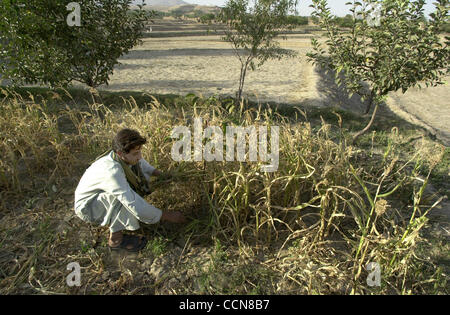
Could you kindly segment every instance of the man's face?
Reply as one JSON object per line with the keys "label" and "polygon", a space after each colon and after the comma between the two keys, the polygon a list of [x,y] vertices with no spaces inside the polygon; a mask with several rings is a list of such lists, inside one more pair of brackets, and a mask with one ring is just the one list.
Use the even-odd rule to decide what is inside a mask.
{"label": "man's face", "polygon": [[123,152],[118,152],[119,157],[123,159],[127,164],[131,165],[133,165],[137,164],[142,157],[141,151],[142,145],[141,145],[134,148],[128,153],[127,154]]}

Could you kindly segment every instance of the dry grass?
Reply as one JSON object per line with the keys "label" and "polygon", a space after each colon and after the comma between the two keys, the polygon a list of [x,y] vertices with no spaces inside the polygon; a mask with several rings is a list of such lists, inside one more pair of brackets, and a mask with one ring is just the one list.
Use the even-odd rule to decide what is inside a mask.
{"label": "dry grass", "polygon": [[[447,293],[446,274],[432,261],[420,255],[417,249],[425,243],[422,232],[428,221],[428,213],[436,204],[436,200],[424,199],[424,191],[431,171],[442,158],[444,146],[429,142],[420,144],[429,155],[418,151],[406,160],[401,154],[401,137],[396,131],[388,135],[388,144],[377,151],[347,145],[348,132],[323,120],[319,126],[313,126],[301,109],[287,117],[270,108],[251,107],[244,104],[235,109],[232,101],[191,97],[170,106],[156,100],[138,106],[134,98],[124,98],[112,107],[94,103],[80,104],[66,93],[56,94],[38,101],[32,96],[25,98],[10,91],[2,91],[7,95],[0,104],[0,152],[2,156],[0,174],[1,199],[0,210],[0,292],[4,294],[31,293],[58,294],[124,294],[195,293],[338,294],[400,294]],[[114,256],[106,248],[107,229],[88,226],[73,215],[73,191],[84,170],[94,158],[108,148],[115,133],[124,126],[136,129],[148,138],[143,154],[154,167],[175,172],[175,181],[155,183],[148,201],[163,210],[182,210],[190,220],[184,227],[168,225],[143,226],[142,232],[155,241],[140,255]],[[215,126],[238,125],[268,125],[280,127],[280,166],[276,173],[260,173],[260,163],[226,162],[174,162],[169,154],[174,140],[169,137],[174,126],[186,125],[192,128],[194,117],[202,117],[204,123]],[[67,264],[75,261],[82,266],[82,287],[66,286]],[[368,287],[366,264],[376,261],[381,267],[381,287]],[[172,270],[161,277],[160,265]],[[421,174],[426,164],[428,172]],[[336,113],[338,122],[343,119]]]}

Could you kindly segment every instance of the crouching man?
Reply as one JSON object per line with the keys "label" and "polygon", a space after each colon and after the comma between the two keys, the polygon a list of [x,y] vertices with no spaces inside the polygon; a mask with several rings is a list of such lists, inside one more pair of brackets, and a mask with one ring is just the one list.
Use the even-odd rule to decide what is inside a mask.
{"label": "crouching man", "polygon": [[164,177],[168,176],[150,165],[141,155],[141,149],[147,140],[136,131],[129,129],[121,129],[113,140],[113,148],[98,158],[84,173],[75,191],[75,211],[78,217],[87,222],[109,227],[110,232],[109,245],[110,249],[125,249],[129,251],[139,251],[144,248],[147,242],[145,237],[141,238],[132,235],[122,234],[123,230],[134,231],[140,228],[139,222],[154,224],[160,221],[167,221],[175,223],[182,223],[186,221],[184,215],[177,211],[163,211],[151,205],[144,200],[145,196],[150,193],[149,184],[150,176]]}

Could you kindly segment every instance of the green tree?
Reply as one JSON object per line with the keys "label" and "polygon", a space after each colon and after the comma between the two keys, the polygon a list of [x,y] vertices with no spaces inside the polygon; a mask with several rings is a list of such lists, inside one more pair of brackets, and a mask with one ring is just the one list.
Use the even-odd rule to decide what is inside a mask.
{"label": "green tree", "polygon": [[216,17],[215,17],[214,13],[209,13],[201,15],[198,21],[204,24],[210,24],[214,21]]}
{"label": "green tree", "polygon": [[[248,68],[253,70],[262,65],[269,59],[280,59],[285,56],[294,56],[293,52],[288,50],[282,49],[276,39],[282,31],[290,29],[295,25],[290,22],[287,15],[296,8],[297,0],[255,0],[250,4],[250,0],[229,0],[226,5],[218,14],[217,20],[225,25],[223,39],[231,44],[235,53],[239,60],[241,65],[239,84],[239,88],[237,94],[237,101],[241,100],[242,93]],[[256,60],[259,64],[254,64]]]}
{"label": "green tree", "polygon": [[184,11],[179,9],[174,9],[176,10],[171,10],[170,12],[170,16],[171,16],[177,19],[182,19],[182,18],[185,13]]}
{"label": "green tree", "polygon": [[340,27],[345,28],[350,28],[352,27],[353,19],[352,15],[348,14],[344,17],[337,17],[335,18],[336,22]]}
{"label": "green tree", "polygon": [[304,16],[289,15],[288,18],[287,18],[290,24],[298,26],[307,25],[308,25],[308,17]]}
{"label": "green tree", "polygon": [[450,22],[447,22],[445,23],[441,26],[440,31],[442,33],[450,33]]}
{"label": "green tree", "polygon": [[42,83],[54,86],[65,86],[74,80],[94,88],[107,83],[119,58],[139,43],[150,17],[141,4],[135,12],[128,12],[132,0],[78,0],[81,10],[81,26],[68,26],[67,17],[70,13],[65,6],[72,1],[21,0],[0,0],[0,32],[1,40],[0,59],[4,60],[1,71],[4,76],[11,79],[16,83]]}
{"label": "green tree", "polygon": [[[366,115],[374,107],[370,120],[365,128],[354,135],[353,141],[369,130],[376,116],[377,110],[385,100],[389,92],[401,89],[404,94],[409,88],[425,83],[427,87],[442,84],[441,78],[450,72],[449,65],[449,37],[445,37],[445,43],[439,38],[439,31],[447,17],[449,0],[437,0],[437,7],[435,12],[430,15],[431,19],[428,23],[423,23],[423,8],[425,0],[410,1],[406,0],[371,0],[348,2],[347,5],[352,5],[351,11],[353,16],[351,29],[346,32],[340,31],[335,23],[325,0],[313,0],[314,16],[320,20],[320,25],[326,32],[327,54],[315,37],[312,41],[313,51],[307,54],[310,61],[334,72],[337,85],[344,85],[351,95],[355,93],[361,96],[363,100],[368,100]],[[369,18],[375,11],[377,4],[380,9],[377,23],[371,23],[377,20]],[[339,76],[341,72],[345,75],[342,81]]]}
{"label": "green tree", "polygon": [[59,41],[59,45],[68,54],[71,66],[72,80],[84,83],[91,87],[96,87],[102,84],[107,84],[115,66],[119,63],[118,59],[123,55],[127,53],[135,46],[140,43],[147,24],[150,18],[147,11],[144,10],[142,4],[134,14],[126,15],[132,0],[79,0],[82,10],[82,23],[81,27],[64,28],[66,32],[60,37],[65,40]]}
{"label": "green tree", "polygon": [[[58,23],[61,24],[64,19],[64,14],[68,13],[62,4],[46,1],[38,1],[34,0],[24,1],[0,0],[0,71],[3,77],[11,79],[14,84],[21,83],[36,83],[41,81],[53,85],[59,82],[63,84],[69,82],[68,75],[71,67],[65,62],[67,58],[62,50],[57,49],[55,35],[58,31]],[[48,23],[51,18],[55,23]]]}

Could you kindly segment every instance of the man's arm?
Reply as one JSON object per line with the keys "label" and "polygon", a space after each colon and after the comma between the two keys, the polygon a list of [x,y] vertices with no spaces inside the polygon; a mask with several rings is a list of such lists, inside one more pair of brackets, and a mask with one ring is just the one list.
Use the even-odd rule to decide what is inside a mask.
{"label": "man's arm", "polygon": [[145,173],[149,176],[154,176],[162,178],[170,177],[170,173],[166,172],[162,172],[162,171],[157,169],[151,165],[144,159],[140,160],[142,171]]}
{"label": "man's arm", "polygon": [[115,196],[122,205],[135,216],[138,220],[148,224],[154,224],[161,220],[162,212],[163,211],[151,205],[131,188],[128,183],[124,172],[121,166],[119,165],[106,170],[107,178],[105,176],[104,181],[103,190]]}
{"label": "man's arm", "polygon": [[138,220],[148,224],[153,224],[159,221],[166,221],[174,223],[183,223],[187,221],[185,217],[180,211],[163,211],[151,205],[144,199],[135,192],[131,188],[126,180],[125,174],[118,168],[109,170],[111,175],[112,175],[105,190],[117,197],[120,202],[132,213],[136,216]]}
{"label": "man's arm", "polygon": [[[162,214],[160,220],[162,221],[166,221],[174,223],[182,223],[186,222],[186,218],[185,217],[181,212],[177,211],[162,211]],[[153,169],[151,173],[151,176],[155,176],[161,179],[166,179],[171,177],[171,174],[168,172],[163,172],[149,165]]]}

